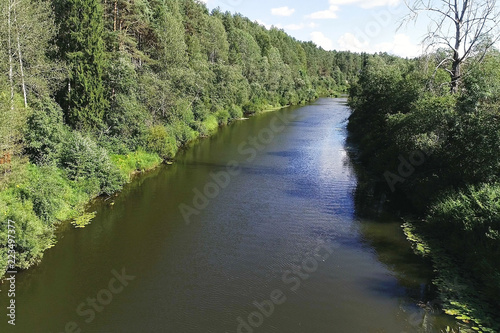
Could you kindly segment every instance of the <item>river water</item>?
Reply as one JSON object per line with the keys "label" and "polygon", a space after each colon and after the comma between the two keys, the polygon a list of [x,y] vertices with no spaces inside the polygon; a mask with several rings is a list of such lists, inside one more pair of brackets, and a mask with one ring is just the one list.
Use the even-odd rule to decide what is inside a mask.
{"label": "river water", "polygon": [[201,140],[179,154],[175,163],[139,177],[116,197],[95,202],[90,209],[98,213],[92,224],[81,230],[66,226],[58,231],[58,244],[47,252],[41,264],[16,276],[16,327],[8,326],[5,314],[8,300],[5,291],[0,292],[0,332],[81,332],[116,333],[157,332],[298,332],[438,332],[454,322],[425,304],[433,301],[432,272],[429,264],[413,254],[396,219],[387,218],[374,220],[359,217],[354,199],[357,177],[349,158],[346,143],[346,120],[350,111],[342,99],[320,99],[314,104],[271,112],[236,122],[207,139]]}

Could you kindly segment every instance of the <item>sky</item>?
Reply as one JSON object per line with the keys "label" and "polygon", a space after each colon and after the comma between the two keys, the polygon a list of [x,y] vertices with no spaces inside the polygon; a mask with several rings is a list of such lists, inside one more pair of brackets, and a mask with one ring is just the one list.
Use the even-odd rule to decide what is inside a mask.
{"label": "sky", "polygon": [[360,52],[385,52],[404,57],[414,57],[422,53],[421,42],[427,30],[427,23],[422,21],[400,24],[408,12],[403,0],[203,0],[211,10],[219,6],[222,11],[228,11],[241,14],[269,28],[274,25],[299,40],[306,41],[312,41],[326,50],[336,50]]}

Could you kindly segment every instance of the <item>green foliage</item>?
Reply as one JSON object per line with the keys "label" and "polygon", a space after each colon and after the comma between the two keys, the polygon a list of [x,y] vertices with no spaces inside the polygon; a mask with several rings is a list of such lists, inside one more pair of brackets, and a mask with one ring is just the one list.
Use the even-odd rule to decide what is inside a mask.
{"label": "green foliage", "polygon": [[229,118],[232,119],[239,119],[243,117],[243,111],[241,107],[233,104],[233,105],[230,106],[229,111]]}
{"label": "green foliage", "polygon": [[97,187],[90,194],[98,195],[102,193],[111,194],[120,189],[121,185],[124,181],[120,173],[116,170],[111,162],[106,150],[100,147],[89,137],[85,136],[78,132],[69,133],[61,153],[61,164],[66,172],[69,179],[76,181],[87,180],[95,181]]}
{"label": "green foliage", "polygon": [[28,119],[24,137],[26,142],[25,147],[26,152],[32,162],[36,164],[53,164],[57,163],[67,129],[65,127],[63,121],[63,113],[60,106],[47,98],[42,101],[37,101],[33,106],[33,111]]}
{"label": "green foliage", "polygon": [[147,133],[145,138],[147,150],[157,154],[164,159],[172,159],[175,155],[177,151],[178,147],[176,143],[176,137],[172,134],[168,132],[164,125],[157,125],[150,128]]}
{"label": "green foliage", "polygon": [[[500,184],[484,184],[477,187],[471,186],[462,191],[449,193],[441,198],[431,207],[428,220],[437,230],[451,239],[446,247],[456,256],[460,256],[464,261],[464,265],[472,270],[475,277],[482,283],[487,294],[500,294]],[[474,249],[474,251],[462,251],[465,249]]]}
{"label": "green foliage", "polygon": [[8,243],[7,238],[7,230],[8,220],[15,221],[16,237],[16,266],[22,269],[25,269],[39,262],[42,256],[43,252],[53,244],[53,229],[42,221],[35,213],[33,209],[33,203],[28,200],[21,200],[18,188],[14,187],[0,193],[0,268],[5,272],[7,265],[7,247]]}
{"label": "green foliage", "polygon": [[75,227],[76,228],[83,228],[91,223],[91,220],[96,216],[96,212],[91,212],[93,213],[86,213],[79,216],[72,221],[72,223]]}
{"label": "green foliage", "polygon": [[102,125],[102,121],[109,104],[103,82],[103,71],[106,65],[104,41],[103,36],[104,32],[103,9],[99,0],[55,0],[56,12],[61,24],[57,40],[61,56],[70,66],[70,74],[66,90],[60,93],[65,97],[60,101],[66,108],[67,121],[74,127],[89,130],[93,130]]}
{"label": "green foliage", "polygon": [[45,224],[51,224],[54,219],[63,220],[76,213],[75,207],[77,207],[87,200],[89,196],[79,193],[74,184],[68,181],[62,171],[54,166],[46,166],[38,167],[30,164],[27,169],[26,181],[19,186],[19,195],[21,200],[32,202],[34,212]]}
{"label": "green foliage", "polygon": [[[467,75],[463,77],[462,90],[456,94],[450,94],[446,76],[442,71],[428,72],[427,68],[435,68],[437,64],[426,63],[422,60],[399,60],[383,56],[367,57],[359,79],[350,89],[349,103],[353,109],[349,125],[353,139],[360,144],[361,162],[382,179],[386,171],[401,174],[401,158],[408,158],[415,151],[425,152],[425,161],[414,166],[396,185],[396,193],[388,196],[394,201],[403,198],[412,206],[412,212],[426,217],[424,227],[407,232],[410,239],[422,245],[420,231],[439,240],[420,246],[419,251],[432,256],[439,276],[436,282],[450,311],[455,311],[460,319],[473,318],[483,331],[491,331],[495,321],[491,319],[499,316],[498,311],[482,309],[498,301],[490,295],[500,294],[500,187],[498,183],[500,179],[500,124],[499,120],[500,100],[500,54],[493,52],[486,55],[482,63],[473,61],[475,67],[466,69]],[[450,281],[459,277],[472,281],[474,293],[451,293],[447,291]],[[445,257],[453,261],[454,265],[445,264]],[[386,183],[379,186],[389,188]]]}
{"label": "green foliage", "polygon": [[120,171],[120,172],[124,178],[129,179],[131,175],[137,172],[142,172],[150,170],[156,167],[162,163],[163,159],[159,155],[152,153],[148,153],[141,149],[137,151],[124,155],[112,155],[111,158],[112,161]]}
{"label": "green foliage", "polygon": [[223,109],[219,110],[215,113],[215,116],[217,120],[219,125],[226,125],[228,122],[231,116],[229,112],[227,110]]}

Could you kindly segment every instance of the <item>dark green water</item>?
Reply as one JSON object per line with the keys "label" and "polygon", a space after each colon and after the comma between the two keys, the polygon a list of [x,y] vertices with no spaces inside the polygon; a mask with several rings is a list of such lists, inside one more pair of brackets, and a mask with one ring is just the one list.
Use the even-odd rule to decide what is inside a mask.
{"label": "dark green water", "polygon": [[[320,99],[315,104],[268,113],[235,123],[181,153],[174,165],[163,167],[134,181],[119,196],[93,205],[98,217],[85,229],[62,228],[57,246],[48,250],[41,265],[17,275],[16,295],[17,313],[15,328],[7,325],[6,308],[8,300],[4,290],[0,293],[0,332],[95,332],[104,333],[161,332],[239,332],[265,332],[438,332],[454,321],[417,306],[434,300],[430,286],[431,272],[429,265],[413,255],[396,220],[374,221],[358,218],[353,197],[357,179],[346,152],[346,122],[349,112],[342,100]],[[186,222],[179,207],[193,206],[196,189],[203,192],[206,184],[211,198],[198,200],[199,209]],[[213,186],[213,174],[219,174],[222,188]],[[123,273],[131,277],[121,283],[114,277]],[[254,304],[255,300],[264,307],[261,313]],[[228,165],[233,167],[233,175],[226,172]],[[295,118],[282,127],[283,120]],[[95,308],[90,303],[97,298]]]}

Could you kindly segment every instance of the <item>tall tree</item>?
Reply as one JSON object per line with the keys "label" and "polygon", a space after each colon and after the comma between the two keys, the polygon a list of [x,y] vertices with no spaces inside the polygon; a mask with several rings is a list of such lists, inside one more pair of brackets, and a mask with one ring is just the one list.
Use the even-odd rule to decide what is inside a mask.
{"label": "tall tree", "polygon": [[104,27],[103,9],[99,0],[55,0],[57,14],[61,22],[60,32],[57,40],[62,58],[67,61],[70,68],[70,76],[61,103],[66,109],[66,119],[73,127],[87,129],[96,129],[102,124],[102,120],[109,103],[106,97],[106,92],[103,82],[103,71],[106,59],[103,37]]}
{"label": "tall tree", "polygon": [[433,24],[425,39],[430,48],[443,47],[449,49],[450,53],[438,66],[444,68],[449,72],[451,81],[450,86],[452,92],[457,92],[462,75],[462,66],[465,61],[478,54],[477,61],[482,61],[485,54],[500,38],[500,13],[496,0],[440,0],[436,1],[426,0],[416,0],[411,4],[407,0],[407,5],[411,11],[407,19],[416,20],[421,12],[428,14]]}
{"label": "tall tree", "polygon": [[0,73],[7,73],[8,81],[0,83],[0,91],[8,87],[9,95],[0,97],[0,158],[3,151],[14,152],[18,148],[21,137],[21,129],[26,119],[27,107],[30,101],[50,94],[54,86],[61,81],[64,72],[60,62],[49,59],[48,53],[54,51],[51,42],[55,35],[56,27],[50,2],[46,1],[19,0],[15,1],[1,1],[0,7],[2,15],[0,22],[0,44],[4,47],[0,48]]}

